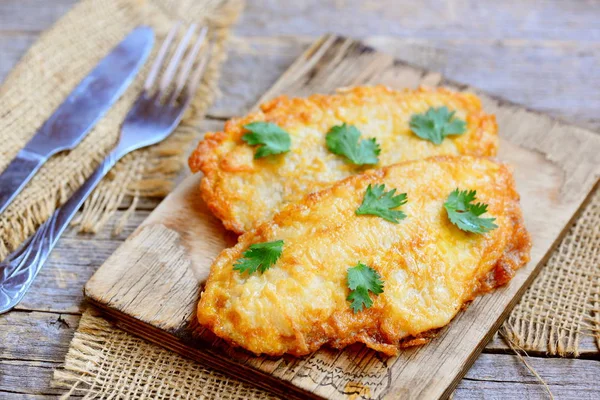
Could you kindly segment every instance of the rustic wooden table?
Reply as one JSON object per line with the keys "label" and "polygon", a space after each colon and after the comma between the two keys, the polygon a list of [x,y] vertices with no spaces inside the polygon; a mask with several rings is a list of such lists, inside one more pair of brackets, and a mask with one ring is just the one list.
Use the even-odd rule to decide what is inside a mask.
{"label": "rustic wooden table", "polygon": [[[489,92],[595,130],[600,130],[600,23],[600,1],[506,0],[501,2],[469,0],[426,0],[422,1],[374,0],[285,1],[251,0],[237,28],[220,86],[224,96],[211,108],[204,129],[220,128],[223,119],[244,113],[302,51],[321,33],[332,32],[361,38],[374,47],[417,65],[442,72],[449,78],[476,86]],[[158,200],[143,199],[138,211],[119,236],[110,235],[114,223],[129,205],[126,200],[112,221],[98,235],[83,235],[70,231],[62,239],[29,293],[16,310],[0,317],[0,398],[54,398],[60,391],[49,387],[53,369],[60,368],[82,311],[82,287],[95,270],[158,204]],[[494,339],[487,347],[457,389],[453,398],[546,398],[548,394],[538,380],[501,339]],[[41,33],[72,6],[77,0],[0,0],[0,82]],[[555,398],[600,398],[600,353],[591,340],[585,338],[581,357],[577,359],[545,357],[544,352],[530,352],[528,362],[548,384]]]}

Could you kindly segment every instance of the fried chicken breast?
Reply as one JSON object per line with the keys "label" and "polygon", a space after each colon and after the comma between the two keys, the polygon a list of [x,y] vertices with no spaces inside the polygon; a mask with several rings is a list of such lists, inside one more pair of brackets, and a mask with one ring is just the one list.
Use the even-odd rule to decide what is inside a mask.
{"label": "fried chicken breast", "polygon": [[[369,87],[356,87],[334,95],[314,95],[307,98],[290,98],[282,96],[263,104],[260,111],[226,122],[224,132],[208,133],[188,160],[192,172],[202,171],[201,195],[214,214],[223,221],[225,227],[238,233],[242,233],[269,219],[286,204],[300,199],[303,195],[325,188],[331,183],[365,171],[368,167],[351,164],[327,149],[325,137],[330,127],[344,123],[356,126],[365,138],[375,138],[381,147],[378,164],[368,168],[375,168],[415,159],[438,155],[457,155],[492,156],[496,154],[498,142],[495,116],[483,113],[479,99],[474,94],[455,92],[443,88],[394,91],[382,86]],[[444,105],[468,125],[463,135],[449,136],[439,145],[418,137],[409,128],[410,116]],[[291,150],[287,153],[254,160],[254,148],[243,141],[244,125],[259,121],[275,123],[291,135]]]}
{"label": "fried chicken breast", "polygon": [[[486,158],[443,156],[397,164],[350,177],[322,191],[307,195],[301,201],[287,205],[269,221],[241,236],[237,245],[222,252],[215,261],[198,307],[198,321],[222,338],[257,354],[280,355],[287,353],[299,356],[311,353],[326,343],[338,349],[359,341],[389,355],[397,354],[399,347],[424,343],[431,333],[449,323],[464,305],[480,293],[509,281],[516,270],[529,260],[530,238],[523,224],[519,200],[509,167]],[[496,229],[480,234],[462,231],[449,220],[444,204],[450,193],[457,188],[477,191],[477,200],[489,206],[486,216],[495,218]],[[407,217],[395,224],[376,215],[356,215],[368,185],[381,184],[407,194],[407,202],[401,207]],[[373,297],[373,306],[354,313],[348,300],[347,270],[360,262],[376,270],[383,280],[383,293]],[[234,270],[234,266],[251,244],[283,240],[281,257],[266,272],[249,274]]]}

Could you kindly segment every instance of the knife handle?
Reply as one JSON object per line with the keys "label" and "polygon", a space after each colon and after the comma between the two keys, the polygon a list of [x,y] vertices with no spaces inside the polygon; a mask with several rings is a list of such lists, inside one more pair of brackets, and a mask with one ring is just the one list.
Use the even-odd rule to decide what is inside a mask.
{"label": "knife handle", "polygon": [[78,210],[101,180],[116,163],[120,157],[120,153],[112,151],[76,192],[60,207],[56,209],[49,219],[40,226],[34,235],[29,238],[17,251],[9,255],[4,262],[0,263],[0,314],[12,309],[22,299],[63,232]]}
{"label": "knife handle", "polygon": [[16,196],[24,187],[41,166],[48,158],[23,148],[0,175],[0,213],[2,213]]}

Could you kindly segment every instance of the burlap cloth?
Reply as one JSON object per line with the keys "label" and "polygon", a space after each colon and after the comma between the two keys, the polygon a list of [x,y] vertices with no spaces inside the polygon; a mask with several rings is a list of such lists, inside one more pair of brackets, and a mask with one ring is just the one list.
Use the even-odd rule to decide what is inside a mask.
{"label": "burlap cloth", "polygon": [[[180,127],[166,142],[152,148],[134,153],[120,163],[86,203],[76,222],[81,231],[99,230],[127,195],[132,197],[132,211],[139,196],[162,195],[169,191],[173,178],[184,164],[183,153],[190,141],[198,137],[198,124],[215,94],[219,68],[225,56],[224,44],[231,26],[241,10],[241,0],[83,0],[36,42],[9,76],[0,91],[0,171],[4,168],[53,110],[96,62],[138,24],[143,23],[156,28],[158,43],[175,20],[208,24],[215,44],[215,53],[193,108]],[[87,398],[223,398],[227,399],[274,398],[270,394],[205,367],[120,330],[92,310],[84,313],[66,358],[64,367],[56,371],[54,384],[67,388],[64,396],[83,395]],[[580,339],[585,334],[600,340],[600,192],[597,192],[504,325],[503,332],[516,346],[526,349],[536,349],[559,355],[578,355]],[[119,125],[141,88],[142,73],[126,94],[75,150],[52,158],[0,218],[0,259],[17,246],[82,182],[116,140]]]}
{"label": "burlap cloth", "polygon": [[[194,22],[209,26],[211,39],[214,43],[214,53],[192,108],[177,131],[161,144],[129,155],[114,168],[85,204],[83,211],[75,221],[81,231],[93,232],[100,228],[117,209],[127,195],[133,196],[132,210],[138,196],[158,196],[166,194],[170,190],[173,177],[184,164],[182,155],[191,139],[197,137],[198,122],[216,94],[219,68],[226,54],[224,47],[230,28],[243,8],[240,0],[85,0],[78,4],[36,42],[9,75],[0,91],[0,170],[2,170],[92,67],[135,27],[141,24],[153,26],[158,45],[175,21]],[[119,133],[119,126],[142,88],[145,73],[141,73],[125,94],[77,147],[72,151],[52,157],[0,217],[0,260],[13,250],[45,220],[59,203],[63,202],[85,179],[115,143]],[[151,63],[146,63],[145,70],[149,69]]]}

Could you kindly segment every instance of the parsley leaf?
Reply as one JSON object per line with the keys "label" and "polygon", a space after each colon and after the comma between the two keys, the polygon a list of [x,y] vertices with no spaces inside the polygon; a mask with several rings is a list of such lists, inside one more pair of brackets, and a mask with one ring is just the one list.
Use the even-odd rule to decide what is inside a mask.
{"label": "parsley leaf", "polygon": [[346,299],[351,302],[351,307],[354,313],[361,311],[363,307],[368,308],[372,307],[373,301],[368,293],[371,292],[376,295],[383,293],[383,282],[379,273],[375,270],[359,262],[355,267],[348,268],[347,273],[347,283],[350,293]]}
{"label": "parsley leaf", "polygon": [[260,145],[254,156],[255,159],[261,158],[266,156],[288,152],[290,150],[291,142],[289,134],[277,125],[272,123],[264,122],[255,122],[244,125],[244,128],[251,132],[242,136],[242,139],[250,145]]}
{"label": "parsley leaf", "polygon": [[475,233],[485,233],[498,227],[494,222],[496,218],[480,218],[481,215],[487,212],[488,205],[481,203],[472,204],[476,197],[476,190],[466,191],[460,191],[456,188],[449,196],[444,205],[449,217],[450,221],[462,230]]}
{"label": "parsley leaf", "polygon": [[435,144],[441,144],[445,137],[451,135],[459,135],[465,133],[466,129],[466,122],[460,119],[454,117],[455,111],[450,112],[446,106],[436,108],[430,107],[425,114],[416,114],[411,117],[409,125],[412,131],[420,138],[431,141]]}
{"label": "parsley leaf", "polygon": [[263,273],[273,265],[279,258],[282,252],[284,241],[282,240],[277,241],[253,244],[243,254],[243,258],[239,259],[234,265],[234,270],[240,271],[240,273],[248,272],[250,275],[258,270]]}
{"label": "parsley leaf", "polygon": [[402,219],[406,218],[406,214],[399,210],[391,210],[394,208],[401,206],[407,202],[407,197],[406,192],[395,196],[396,188],[384,193],[385,185],[381,184],[382,185],[376,185],[372,188],[370,184],[367,188],[361,206],[354,212],[358,215],[376,215],[390,222],[397,224]]}
{"label": "parsley leaf", "polygon": [[345,156],[351,162],[358,165],[371,164],[377,164],[379,160],[377,156],[380,154],[380,147],[376,142],[375,138],[359,140],[361,133],[355,126],[344,123],[341,125],[332,126],[326,135],[326,141],[327,147],[333,154]]}

